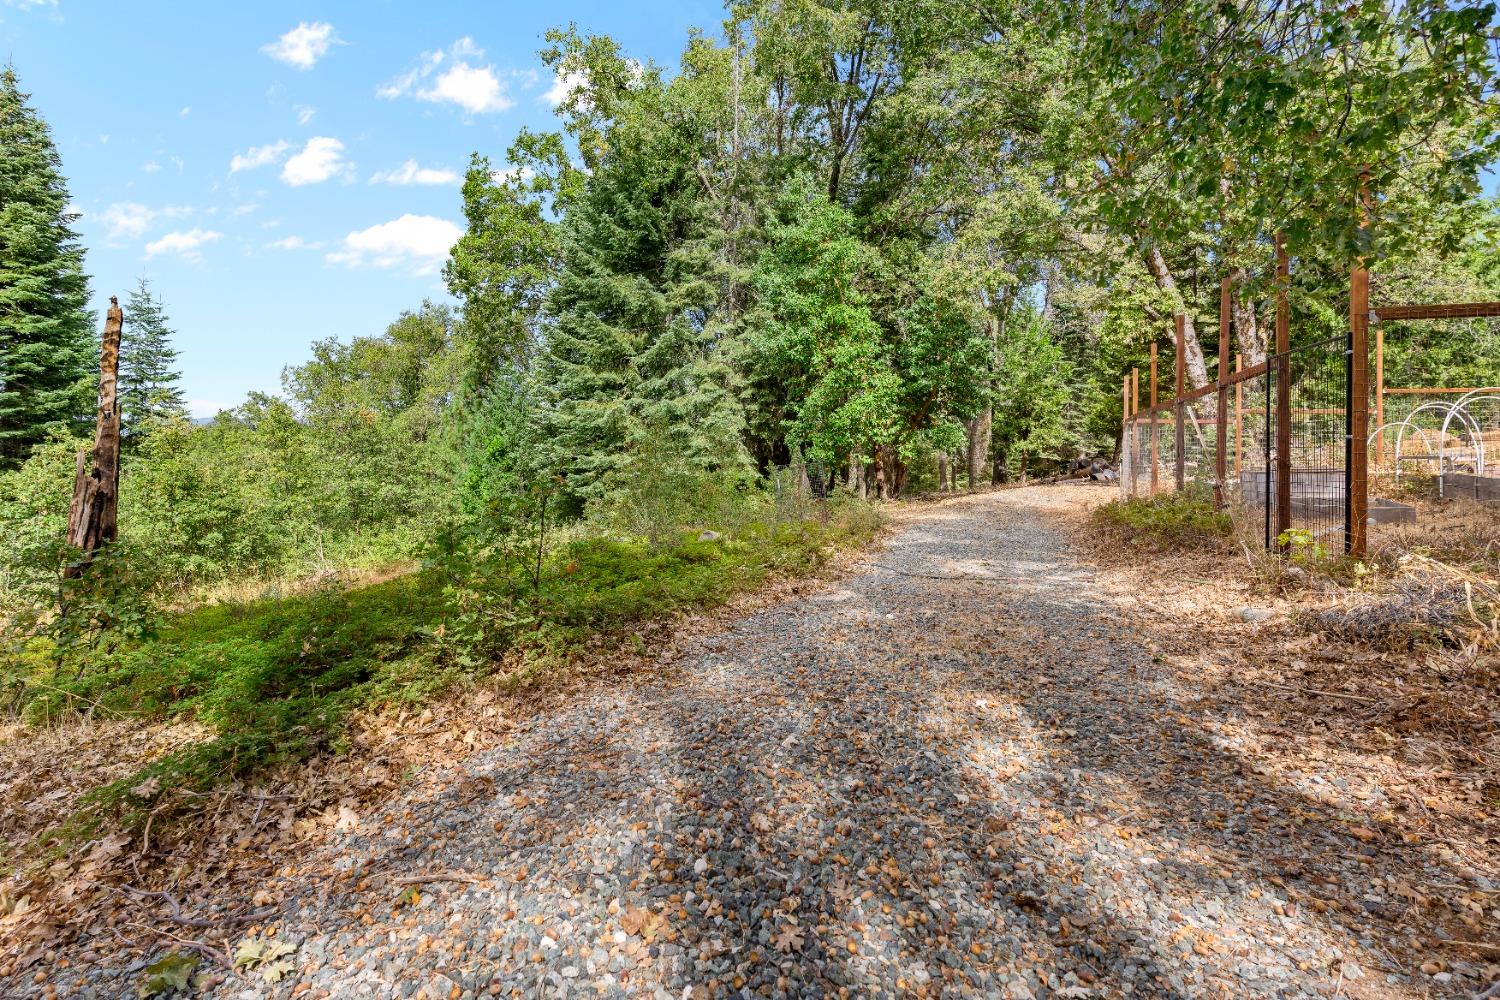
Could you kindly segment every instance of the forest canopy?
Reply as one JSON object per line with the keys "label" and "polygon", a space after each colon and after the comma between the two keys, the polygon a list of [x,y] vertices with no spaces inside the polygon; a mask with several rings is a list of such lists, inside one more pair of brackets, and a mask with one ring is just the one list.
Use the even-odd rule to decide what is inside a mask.
{"label": "forest canopy", "polygon": [[[670,483],[688,509],[705,495],[749,495],[786,473],[867,498],[988,485],[1117,452],[1123,377],[1184,318],[1186,383],[1199,387],[1235,359],[1215,357],[1219,278],[1233,282],[1233,352],[1247,365],[1265,356],[1277,234],[1292,255],[1293,340],[1321,339],[1344,328],[1349,266],[1365,257],[1381,295],[1416,301],[1497,297],[1496,212],[1482,188],[1497,148],[1493,3],[1172,2],[731,2],[717,30],[693,32],[674,67],[638,60],[612,39],[565,25],[548,33],[540,57],[568,90],[554,132],[523,130],[507,150],[476,149],[461,190],[465,227],[442,272],[451,301],[422,303],[367,336],[316,342],[310,362],[286,370],[281,394],[257,395],[205,424],[188,421],[176,383],[169,302],[143,282],[126,301],[122,536],[170,591],[426,558],[466,537],[510,538],[545,522],[620,526],[646,482]],[[0,79],[0,243],[0,524],[16,567],[32,566],[57,535],[96,379],[83,250],[70,225],[66,181],[48,130],[9,68]],[[21,567],[5,578],[11,608],[41,583]],[[1463,361],[1436,333],[1406,355]]]}

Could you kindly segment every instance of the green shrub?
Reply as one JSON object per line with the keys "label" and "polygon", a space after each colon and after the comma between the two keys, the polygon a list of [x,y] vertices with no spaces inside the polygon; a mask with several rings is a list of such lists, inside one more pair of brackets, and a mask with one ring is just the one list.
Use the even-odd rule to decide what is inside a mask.
{"label": "green shrub", "polygon": [[510,652],[529,667],[506,681],[527,684],[593,637],[686,608],[716,605],[778,573],[804,573],[816,568],[836,545],[867,540],[879,525],[868,504],[844,498],[796,520],[784,519],[773,494],[757,492],[743,502],[766,517],[704,539],[696,527],[656,540],[574,534],[546,554],[539,577],[504,551],[469,545],[422,570],[381,583],[347,590],[332,586],[295,596],[208,606],[166,617],[156,628],[115,633],[112,642],[67,646],[42,634],[18,644],[0,657],[0,675],[20,684],[26,719],[43,724],[73,712],[100,711],[131,717],[194,719],[209,728],[211,737],[89,795],[82,816],[143,820],[148,804],[131,790],[154,778],[151,788],[201,790],[279,762],[296,761],[338,745],[351,712],[362,707],[429,698],[452,684],[484,676]]}
{"label": "green shrub", "polygon": [[1107,535],[1127,545],[1158,551],[1166,550],[1220,547],[1233,530],[1232,519],[1226,511],[1215,509],[1211,497],[1203,491],[1190,491],[1160,495],[1153,498],[1139,497],[1115,500],[1098,508],[1092,517]]}

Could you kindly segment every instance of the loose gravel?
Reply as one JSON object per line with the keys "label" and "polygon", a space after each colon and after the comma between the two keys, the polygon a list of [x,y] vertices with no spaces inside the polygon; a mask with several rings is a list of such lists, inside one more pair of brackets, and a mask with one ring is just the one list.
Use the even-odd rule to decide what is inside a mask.
{"label": "loose gravel", "polygon": [[[1224,719],[1202,711],[1097,592],[1057,531],[1024,500],[1022,493],[998,493],[943,506],[900,531],[859,570],[820,592],[763,610],[688,645],[670,679],[623,685],[524,724],[502,748],[473,755],[462,770],[351,824],[331,853],[308,858],[302,872],[335,871],[319,881],[293,872],[269,890],[282,901],[275,937],[296,947],[275,984],[251,968],[211,988],[212,995],[243,1000],[271,997],[988,997],[1408,996],[1423,993],[1383,957],[1379,904],[1313,908],[1310,887],[1357,902],[1373,853],[1325,803],[1265,778],[1222,735]],[[81,996],[133,995],[136,975],[78,983]]]}

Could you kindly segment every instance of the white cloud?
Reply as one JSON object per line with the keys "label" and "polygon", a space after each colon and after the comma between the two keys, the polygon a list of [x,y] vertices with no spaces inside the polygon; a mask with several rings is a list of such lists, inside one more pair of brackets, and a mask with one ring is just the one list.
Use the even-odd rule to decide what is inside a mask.
{"label": "white cloud", "polygon": [[191,106],[183,106],[179,112],[179,117],[187,117],[191,112]]}
{"label": "white cloud", "polygon": [[553,85],[540,98],[551,106],[556,107],[565,101],[571,95],[573,91],[587,85],[587,77],[583,70],[555,74]]}
{"label": "white cloud", "polygon": [[471,57],[476,58],[482,58],[485,51],[476,44],[471,36],[464,36],[459,39],[450,47],[449,54],[455,58]]}
{"label": "white cloud", "polygon": [[275,42],[262,46],[261,51],[280,62],[301,70],[310,70],[332,45],[340,41],[335,33],[333,26],[325,22],[301,22],[294,28],[285,33]]}
{"label": "white cloud", "polygon": [[434,273],[462,234],[460,227],[450,221],[435,217],[408,213],[395,220],[350,233],[342,240],[342,249],[328,254],[326,259],[331,263],[387,269],[407,266],[416,274],[422,275]]}
{"label": "white cloud", "polygon": [[215,231],[196,228],[188,231],[171,232],[146,245],[145,252],[148,257],[164,253],[175,253],[193,261],[199,257],[198,249],[219,239],[223,235]]}
{"label": "white cloud", "polygon": [[74,217],[74,222],[84,217],[83,211],[80,205],[75,202],[70,202],[64,206],[63,213],[66,216],[70,216]]}
{"label": "white cloud", "polygon": [[297,121],[299,125],[304,126],[308,124],[317,113],[317,108],[303,105],[297,105],[294,109],[297,115]]}
{"label": "white cloud", "polygon": [[188,399],[186,405],[190,414],[195,419],[209,419],[215,417],[220,411],[230,409],[228,405],[218,401],[199,399]]}
{"label": "white cloud", "polygon": [[278,161],[292,146],[286,140],[278,140],[274,143],[251,148],[244,153],[235,155],[231,160],[230,169],[231,173],[263,167]]}
{"label": "white cloud", "polygon": [[321,241],[307,241],[296,235],[291,235],[267,244],[268,248],[287,251],[307,249],[320,249],[323,245]]}
{"label": "white cloud", "polygon": [[160,164],[154,161],[150,161],[142,165],[141,170],[146,173],[153,174],[161,170]]}
{"label": "white cloud", "polygon": [[24,11],[44,7],[56,7],[58,0],[3,0],[4,5]]}
{"label": "white cloud", "polygon": [[194,213],[194,207],[187,205],[167,205],[162,208],[161,213],[163,217],[170,219],[180,218]]}
{"label": "white cloud", "polygon": [[473,67],[464,62],[460,62],[439,76],[432,86],[416,93],[420,99],[433,102],[449,102],[457,104],[471,113],[482,113],[506,110],[514,106],[514,101],[503,95],[499,80],[489,67]]}
{"label": "white cloud", "polygon": [[281,178],[287,185],[298,186],[320,183],[338,175],[347,174],[353,166],[343,159],[344,144],[339,139],[323,136],[310,138],[302,150],[288,158],[282,169]]}
{"label": "white cloud", "polygon": [[399,167],[389,171],[377,172],[370,179],[370,183],[382,183],[403,186],[419,185],[432,186],[457,184],[461,178],[455,171],[445,168],[420,167],[415,159],[409,159]]}
{"label": "white cloud", "polygon": [[378,89],[377,95],[388,100],[408,95],[424,101],[455,104],[472,114],[506,111],[516,103],[507,96],[494,67],[489,64],[477,65],[484,52],[468,36],[455,42],[446,52],[440,50],[423,53],[419,66]]}
{"label": "white cloud", "polygon": [[157,214],[145,205],[132,202],[118,202],[110,205],[100,214],[100,218],[109,229],[109,236],[113,238],[138,237],[144,234]]}

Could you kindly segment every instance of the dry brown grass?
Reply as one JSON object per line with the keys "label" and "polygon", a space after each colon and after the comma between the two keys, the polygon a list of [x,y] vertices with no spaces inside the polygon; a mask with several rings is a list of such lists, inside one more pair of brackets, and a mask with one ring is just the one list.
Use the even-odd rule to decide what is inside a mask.
{"label": "dry brown grass", "polygon": [[1490,578],[1500,578],[1500,505],[1484,504],[1470,500],[1445,501],[1415,500],[1418,511],[1417,524],[1378,526],[1371,531],[1371,559],[1382,563],[1395,564],[1405,555],[1416,553],[1446,563],[1462,567]]}
{"label": "dry brown grass", "polygon": [[[1382,527],[1374,536],[1380,555],[1361,568],[1347,561],[1300,565],[1264,551],[1255,532],[1231,552],[1181,551],[1152,556],[1104,544],[1081,506],[1056,516],[1072,535],[1080,558],[1096,566],[1098,586],[1115,602],[1134,635],[1176,670],[1177,681],[1198,696],[1205,711],[1221,711],[1238,722],[1242,738],[1282,754],[1289,769],[1311,770],[1355,784],[1374,781],[1391,801],[1385,821],[1409,843],[1437,844],[1463,868],[1500,882],[1500,627],[1495,622],[1500,603],[1500,510],[1471,503],[1424,504],[1416,527]],[[1239,612],[1248,607],[1270,616],[1245,620]]]}

